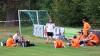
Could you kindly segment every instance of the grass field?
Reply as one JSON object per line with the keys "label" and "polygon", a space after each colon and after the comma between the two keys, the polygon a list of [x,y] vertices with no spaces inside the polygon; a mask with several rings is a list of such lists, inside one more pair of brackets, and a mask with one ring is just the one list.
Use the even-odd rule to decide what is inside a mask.
{"label": "grass field", "polygon": [[[28,26],[26,29],[25,27],[25,32],[23,34],[26,38],[31,40],[31,42],[36,44],[36,46],[30,47],[15,47],[11,48],[5,47],[0,47],[0,56],[100,56],[100,46],[92,47],[84,47],[78,48],[76,49],[71,47],[61,48],[57,49],[53,48],[53,44],[45,44],[45,39],[37,37],[32,36],[32,33],[30,31],[26,31],[30,29]],[[73,35],[78,31],[81,29],[73,28],[67,28],[68,30],[68,34],[67,32],[68,36],[72,36]]]}
{"label": "grass field", "polygon": [[33,47],[29,47],[25,48],[19,47],[10,48],[4,47],[0,47],[0,56],[100,56],[100,47],[99,46],[97,47],[82,47],[77,49],[69,47],[58,49],[53,48],[53,46],[49,44],[40,44],[38,45]]}

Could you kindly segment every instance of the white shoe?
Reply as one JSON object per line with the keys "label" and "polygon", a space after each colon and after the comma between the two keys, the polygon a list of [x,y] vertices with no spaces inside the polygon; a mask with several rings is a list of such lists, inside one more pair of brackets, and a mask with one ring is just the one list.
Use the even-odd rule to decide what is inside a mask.
{"label": "white shoe", "polygon": [[82,47],[86,45],[82,44],[79,46],[83,46]]}

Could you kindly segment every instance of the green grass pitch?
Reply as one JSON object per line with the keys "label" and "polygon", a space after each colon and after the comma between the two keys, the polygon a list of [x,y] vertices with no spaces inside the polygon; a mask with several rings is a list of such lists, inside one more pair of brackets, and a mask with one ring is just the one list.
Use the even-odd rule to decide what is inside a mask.
{"label": "green grass pitch", "polygon": [[[23,33],[23,35],[27,38],[31,40],[31,42],[36,44],[36,46],[30,47],[14,47],[10,48],[6,47],[0,47],[0,56],[100,56],[100,46],[92,47],[84,47],[76,48],[68,47],[55,49],[53,46],[53,44],[45,44],[45,39],[41,38],[38,38],[31,35],[30,31],[28,31],[26,30],[31,29],[29,28],[24,29],[28,32]],[[67,31],[68,36],[73,36],[76,32],[80,30],[81,29],[69,28],[68,29],[68,33]]]}

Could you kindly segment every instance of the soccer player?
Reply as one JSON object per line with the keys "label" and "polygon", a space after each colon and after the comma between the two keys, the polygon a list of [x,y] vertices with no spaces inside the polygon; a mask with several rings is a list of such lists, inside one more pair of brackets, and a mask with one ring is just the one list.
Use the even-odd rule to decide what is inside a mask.
{"label": "soccer player", "polygon": [[47,34],[47,38],[46,43],[50,42],[48,41],[51,40],[52,42],[52,38],[54,34],[53,33],[55,25],[54,22],[53,24],[51,19],[49,19],[49,21],[46,25],[45,31],[48,31],[46,32]]}
{"label": "soccer player", "polygon": [[78,43],[80,43],[78,39],[77,40],[77,36],[74,36],[71,42],[71,46],[74,48],[79,48],[80,46],[80,44]]}
{"label": "soccer player", "polygon": [[94,46],[98,44],[99,42],[99,38],[96,36],[98,35],[96,35],[92,32],[91,31],[89,35],[87,39],[86,37],[86,45],[89,46]]}
{"label": "soccer player", "polygon": [[9,47],[14,47],[16,45],[12,37],[12,35],[7,39],[6,44],[6,46]]}
{"label": "soccer player", "polygon": [[14,41],[18,46],[20,43],[21,35],[18,30],[13,36]]}
{"label": "soccer player", "polygon": [[18,42],[21,37],[19,32],[17,31],[13,36],[14,42],[17,43],[18,43]]}
{"label": "soccer player", "polygon": [[54,42],[54,47],[57,48],[64,48],[65,46],[63,41],[62,41],[58,36]]}
{"label": "soccer player", "polygon": [[84,36],[82,31],[80,32],[78,32],[78,34],[77,39],[81,42],[79,44],[82,46],[84,46],[84,42],[85,36]]}
{"label": "soccer player", "polygon": [[82,21],[83,23],[83,27],[82,31],[83,29],[83,34],[86,35],[87,35],[91,27],[90,24],[85,20],[87,19],[83,19]]}

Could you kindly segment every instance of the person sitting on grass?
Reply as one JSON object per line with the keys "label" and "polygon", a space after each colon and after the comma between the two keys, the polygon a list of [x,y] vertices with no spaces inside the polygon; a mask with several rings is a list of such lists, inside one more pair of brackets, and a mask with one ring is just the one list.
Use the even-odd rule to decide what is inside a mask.
{"label": "person sitting on grass", "polygon": [[69,47],[71,47],[71,40],[73,39],[69,38],[71,39],[67,39],[67,41],[66,45]]}
{"label": "person sitting on grass", "polygon": [[20,44],[21,35],[18,30],[13,36],[14,41],[17,45],[18,47]]}
{"label": "person sitting on grass", "polygon": [[30,41],[26,39],[22,36],[20,40],[20,43],[22,47],[29,47],[30,45]]}
{"label": "person sitting on grass", "polygon": [[89,35],[84,35],[82,31],[80,32],[78,32],[78,36],[77,39],[78,39],[80,43],[79,42],[80,46],[85,46],[85,44],[84,39]]}
{"label": "person sitting on grass", "polygon": [[61,40],[60,39],[58,36],[54,42],[54,47],[57,48],[64,48],[65,46],[63,41]]}
{"label": "person sitting on grass", "polygon": [[98,39],[97,35],[96,35],[92,32],[90,32],[88,36],[85,40],[86,45],[89,46],[95,46],[99,43],[99,39]]}
{"label": "person sitting on grass", "polygon": [[30,42],[31,41],[27,39],[23,36],[21,36],[20,42],[18,43],[20,43],[22,47],[26,47],[35,46],[35,44]]}
{"label": "person sitting on grass", "polygon": [[79,48],[80,47],[79,40],[78,41],[77,36],[74,36],[71,42],[71,46],[74,48]]}
{"label": "person sitting on grass", "polygon": [[16,46],[16,45],[12,37],[12,35],[9,35],[11,36],[7,39],[6,44],[7,47],[12,47]]}

